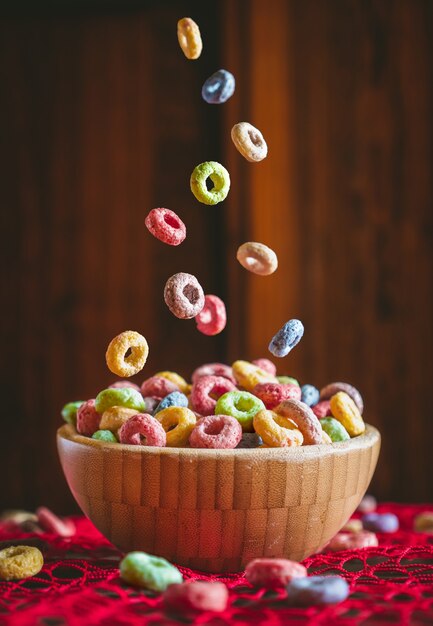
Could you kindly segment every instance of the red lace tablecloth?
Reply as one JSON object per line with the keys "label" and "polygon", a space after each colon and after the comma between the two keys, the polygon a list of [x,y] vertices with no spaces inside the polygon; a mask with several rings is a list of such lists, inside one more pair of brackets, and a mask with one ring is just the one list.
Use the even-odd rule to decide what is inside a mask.
{"label": "red lace tablecloth", "polygon": [[[379,535],[380,547],[354,551],[317,554],[305,560],[309,573],[340,574],[350,582],[351,595],[344,603],[324,608],[293,609],[286,605],[284,591],[274,592],[252,589],[241,575],[211,576],[181,568],[185,578],[223,580],[230,589],[230,606],[223,615],[201,614],[193,623],[217,626],[225,624],[251,624],[271,626],[295,624],[339,625],[343,626],[393,624],[416,626],[433,625],[433,535],[412,532],[413,516],[424,510],[433,510],[433,506],[384,504],[378,507],[380,512],[393,511],[400,518],[400,530],[390,535]],[[12,536],[0,530],[1,547],[14,543],[38,545],[44,553],[45,567],[35,578],[19,582],[0,582],[0,626],[84,626],[171,625],[192,623],[184,618],[174,619],[163,614],[160,595],[126,586],[119,578],[118,564],[121,554],[106,541],[86,518],[76,518],[77,532],[73,538],[65,540],[49,534]]]}

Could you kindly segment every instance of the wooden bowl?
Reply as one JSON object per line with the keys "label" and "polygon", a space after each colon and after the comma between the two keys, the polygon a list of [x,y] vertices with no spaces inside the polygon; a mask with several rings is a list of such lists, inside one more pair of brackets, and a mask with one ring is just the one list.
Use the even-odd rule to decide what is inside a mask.
{"label": "wooden bowl", "polygon": [[58,429],[58,448],[61,462],[69,487],[82,510],[105,536],[122,551],[141,550],[163,557],[174,563],[209,572],[233,572],[242,570],[251,559],[258,557],[285,557],[299,561],[321,549],[347,521],[364,495],[374,472],[380,448],[380,433],[368,424],[365,434],[341,443],[290,448],[222,450],[179,448],[164,448],[111,444],[78,435],[72,426],[66,425]]}

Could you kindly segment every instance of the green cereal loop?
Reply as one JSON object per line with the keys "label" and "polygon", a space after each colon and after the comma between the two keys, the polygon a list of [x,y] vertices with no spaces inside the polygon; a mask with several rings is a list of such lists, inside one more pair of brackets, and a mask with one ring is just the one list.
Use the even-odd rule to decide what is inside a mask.
{"label": "green cereal loop", "polygon": [[62,417],[66,423],[70,424],[76,427],[77,410],[85,401],[75,401],[67,403],[62,409],[61,412]]}
{"label": "green cereal loop", "polygon": [[117,443],[118,441],[114,434],[111,431],[107,430],[97,430],[92,436],[93,439],[95,439],[107,442],[113,443]]}
{"label": "green cereal loop", "polygon": [[[209,161],[200,164],[196,166],[191,176],[190,183],[191,190],[197,200],[207,205],[215,205],[222,201],[227,197],[230,187],[230,178],[229,173],[224,166],[217,162],[213,161]],[[207,178],[210,178],[214,185],[212,189],[208,190],[206,184]]]}
{"label": "green cereal loop", "polygon": [[183,582],[183,577],[179,570],[163,558],[156,557],[143,552],[134,551],[127,554],[120,563],[120,575],[123,580],[129,584],[139,587],[159,592],[165,591],[169,585]]}
{"label": "green cereal loop", "polygon": [[350,436],[345,428],[339,421],[332,417],[327,417],[320,419],[320,421],[322,428],[329,436],[333,442],[337,442],[349,440]]}
{"label": "green cereal loop", "polygon": [[253,432],[253,418],[258,412],[266,408],[263,402],[257,397],[251,393],[244,391],[231,391],[222,395],[218,400],[215,407],[215,415],[225,415],[233,417],[237,419],[242,427],[243,432]]}
{"label": "green cereal loop", "polygon": [[113,406],[120,406],[137,410],[137,412],[145,412],[146,408],[145,402],[140,392],[132,388],[109,388],[100,392],[95,399],[95,408],[97,412],[101,414]]}
{"label": "green cereal loop", "polygon": [[300,387],[299,383],[295,378],[288,376],[277,376],[277,379],[280,384],[292,384],[297,386]]}

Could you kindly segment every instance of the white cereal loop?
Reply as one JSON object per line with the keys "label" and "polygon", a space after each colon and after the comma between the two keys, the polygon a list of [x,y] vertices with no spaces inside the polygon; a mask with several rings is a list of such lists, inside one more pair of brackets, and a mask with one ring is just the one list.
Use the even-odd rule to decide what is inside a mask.
{"label": "white cereal loop", "polygon": [[266,158],[268,150],[266,142],[261,132],[256,128],[247,122],[241,122],[234,125],[231,131],[231,135],[234,145],[243,157],[250,162],[258,162]]}

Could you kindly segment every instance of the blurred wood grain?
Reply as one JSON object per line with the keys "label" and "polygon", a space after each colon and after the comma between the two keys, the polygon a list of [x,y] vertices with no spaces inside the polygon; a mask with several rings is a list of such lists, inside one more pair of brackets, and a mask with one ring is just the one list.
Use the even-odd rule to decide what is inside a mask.
{"label": "blurred wood grain", "polygon": [[[430,478],[432,349],[433,51],[433,5],[427,0],[333,0],[326,3],[313,0],[226,0],[214,6],[172,0],[162,3],[77,4],[68,10],[43,2],[40,11],[5,11],[1,23],[1,222],[2,244],[1,287],[3,298],[1,385],[4,412],[0,454],[1,472],[8,477],[0,489],[0,507],[49,505],[64,513],[73,508],[56,455],[54,437],[62,404],[71,399],[90,397],[113,379],[103,362],[106,345],[113,335],[129,327],[144,332],[152,348],[148,364],[138,380],[167,367],[188,375],[197,364],[217,360],[266,356],[270,336],[290,317],[300,317],[307,328],[302,342],[279,366],[280,371],[319,385],[341,379],[354,383],[365,396],[366,418],[381,430],[383,446],[372,488],[379,497],[400,500],[432,500],[433,488]],[[195,323],[173,319],[161,297],[166,278],[179,270],[196,274],[207,292],[225,297],[230,318],[226,332],[211,339],[196,332]],[[198,204],[189,191],[189,175],[197,162],[219,159],[231,171],[232,187],[226,202],[213,208]],[[180,249],[169,249],[148,235],[143,224],[146,212],[157,205],[175,209],[187,223],[188,237]],[[247,240],[260,240],[277,250],[281,267],[271,278],[255,277],[241,268],[234,256],[239,244]],[[249,164],[238,154],[230,140],[230,126],[245,119],[261,129],[269,143],[269,157],[260,164]],[[221,66],[235,72],[237,83],[236,95],[223,107],[205,105],[199,94],[203,80]],[[200,24],[206,46],[200,61],[186,62],[176,43],[176,20],[189,13]]]}

